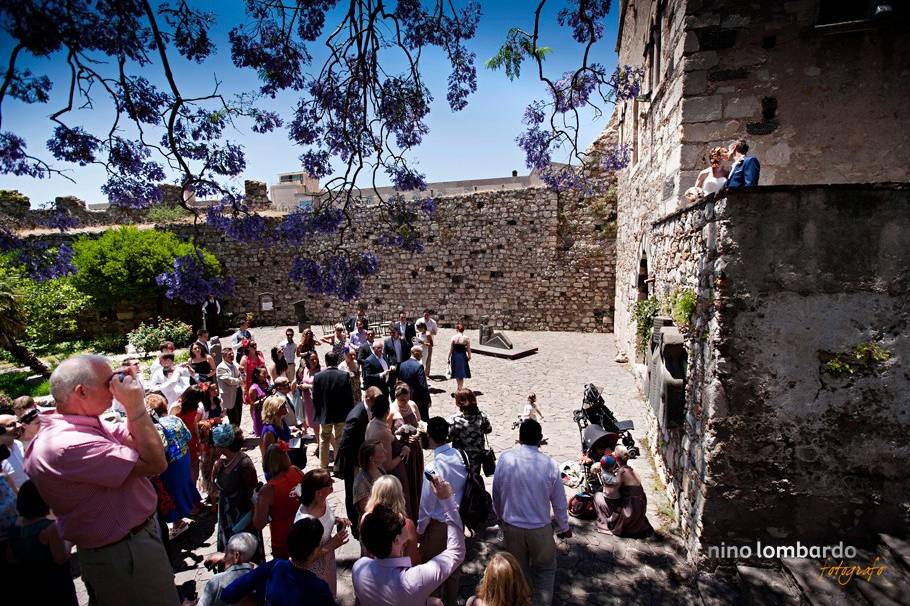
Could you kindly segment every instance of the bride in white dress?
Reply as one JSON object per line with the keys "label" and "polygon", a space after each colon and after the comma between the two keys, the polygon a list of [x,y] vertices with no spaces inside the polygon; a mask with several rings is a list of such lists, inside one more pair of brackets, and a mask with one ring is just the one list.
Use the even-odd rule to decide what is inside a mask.
{"label": "bride in white dress", "polygon": [[729,172],[722,165],[722,160],[726,150],[721,147],[714,147],[709,154],[709,159],[710,167],[705,169],[698,175],[695,185],[696,188],[701,188],[704,194],[716,193],[722,189],[726,183]]}

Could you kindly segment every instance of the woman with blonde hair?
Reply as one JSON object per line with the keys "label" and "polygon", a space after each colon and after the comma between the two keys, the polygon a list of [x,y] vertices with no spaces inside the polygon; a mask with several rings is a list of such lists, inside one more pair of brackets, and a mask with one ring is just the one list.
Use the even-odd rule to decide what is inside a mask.
{"label": "woman with blonde hair", "polygon": [[478,587],[476,595],[468,599],[465,606],[529,606],[531,602],[531,590],[516,558],[507,552],[498,552],[492,556],[486,567],[482,581]]}
{"label": "woman with blonde hair", "polygon": [[418,538],[414,521],[409,517],[406,509],[404,492],[400,481],[395,475],[385,475],[379,477],[374,483],[361,520],[378,505],[383,505],[402,516],[405,522],[404,531],[406,539],[403,552],[411,561],[411,566],[418,566],[421,562],[418,547]]}
{"label": "woman with blonde hair", "polygon": [[710,166],[702,171],[698,176],[696,180],[695,187],[701,189],[704,194],[716,193],[722,189],[726,184],[728,174],[727,170],[723,168],[722,164],[726,149],[721,147],[713,147],[709,153],[709,162]]}
{"label": "woman with blonde hair", "polygon": [[[274,394],[264,399],[262,412],[263,422],[260,445],[263,458],[263,467],[267,481],[271,476],[265,464],[267,447],[282,441],[289,445],[293,434],[285,419],[286,411],[286,397],[280,394]],[[288,454],[292,463],[302,468],[306,465],[305,455],[298,449],[289,449]]]}

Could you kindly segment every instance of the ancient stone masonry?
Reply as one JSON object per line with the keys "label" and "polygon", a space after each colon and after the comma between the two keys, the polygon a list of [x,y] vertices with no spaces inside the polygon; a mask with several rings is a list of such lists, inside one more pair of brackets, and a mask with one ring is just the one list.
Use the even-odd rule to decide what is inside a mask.
{"label": "ancient stone masonry", "polygon": [[752,153],[760,160],[762,185],[899,182],[910,181],[910,163],[905,161],[904,143],[910,131],[910,104],[906,103],[906,83],[910,77],[910,38],[906,16],[864,21],[866,3],[855,3],[861,12],[848,28],[826,22],[825,6],[839,4],[812,0],[752,3],[692,0],[625,0],[620,4],[619,63],[640,66],[646,71],[642,97],[618,104],[608,130],[632,148],[632,165],[619,173],[618,197],[616,332],[619,341],[632,358],[634,347],[634,331],[629,308],[648,288],[638,282],[639,268],[652,262],[641,255],[650,222],[673,211],[707,162],[710,149],[744,136]]}
{"label": "ancient stone masonry", "polygon": [[673,292],[691,288],[698,298],[685,335],[688,355],[684,422],[672,428],[652,415],[649,434],[693,559],[703,558],[709,545],[793,543],[866,542],[878,532],[900,532],[908,526],[910,467],[908,392],[910,379],[904,370],[910,353],[910,185],[774,187],[737,191],[722,199],[710,198],[653,223],[647,248],[656,296],[665,302]]}
{"label": "ancient stone masonry", "polygon": [[[103,210],[88,210],[84,201],[72,196],[55,197],[54,205],[57,211],[62,211],[78,221],[81,227],[112,225],[140,224],[149,222],[148,215],[150,209],[137,210],[111,206]],[[42,229],[54,210],[52,209],[31,209],[29,200],[15,192],[6,192],[0,199],[0,219],[3,225],[18,230]],[[265,182],[248,180],[244,182],[246,203],[260,211],[270,208]],[[161,207],[178,207],[183,199],[183,191],[178,185],[160,184],[159,188],[162,193]],[[207,206],[211,202],[199,201],[192,197],[189,201],[190,206]]]}
{"label": "ancient stone masonry", "polygon": [[[461,319],[471,328],[478,326],[482,316],[488,316],[496,329],[534,329],[600,331],[612,331],[613,272],[614,258],[612,239],[603,235],[602,221],[593,215],[588,202],[540,188],[437,198],[438,210],[433,219],[420,222],[425,251],[413,254],[377,245],[384,224],[373,208],[358,214],[346,237],[365,250],[373,250],[381,257],[381,273],[366,280],[360,301],[366,305],[370,319],[394,319],[401,308],[414,318],[429,306],[444,326]],[[313,296],[287,279],[293,249],[266,248],[260,242],[242,246],[221,233],[204,227],[201,242],[220,259],[225,272],[237,281],[236,297],[224,302],[226,313],[254,312],[257,323],[296,324],[294,304],[302,300],[309,321],[332,323],[351,314],[358,301],[342,302],[330,297]],[[184,238],[191,236],[193,227],[186,223],[163,226]],[[262,310],[263,294],[272,298],[272,310]],[[280,217],[268,217],[274,223]]]}
{"label": "ancient stone masonry", "polygon": [[[381,273],[366,280],[360,301],[366,305],[370,319],[393,319],[401,308],[414,317],[430,306],[445,326],[462,319],[471,327],[477,326],[482,315],[490,316],[497,328],[605,331],[612,330],[613,250],[609,243],[605,246],[585,201],[564,199],[541,187],[527,190],[480,193],[461,197],[439,198],[436,218],[420,223],[426,250],[413,254],[380,247],[375,242],[382,232],[382,222],[368,211],[357,216],[350,238],[381,256]],[[256,311],[261,293],[273,295],[275,311],[260,313],[262,322],[295,323],[293,303],[303,299],[308,319],[314,322],[332,322],[351,313],[356,303],[325,297],[313,297],[286,279],[292,250],[243,249],[237,244],[209,231],[204,243],[220,259],[226,271],[238,281],[238,297],[226,303],[229,311]]]}

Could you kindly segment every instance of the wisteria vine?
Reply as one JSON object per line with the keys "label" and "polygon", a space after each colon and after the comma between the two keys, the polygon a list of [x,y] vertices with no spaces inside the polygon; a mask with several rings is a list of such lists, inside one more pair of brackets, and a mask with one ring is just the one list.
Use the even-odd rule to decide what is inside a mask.
{"label": "wisteria vine", "polygon": [[[218,52],[212,33],[217,17],[185,0],[94,2],[87,0],[24,0],[0,5],[0,26],[13,42],[5,72],[0,73],[0,173],[43,178],[55,173],[71,178],[61,166],[101,165],[107,174],[102,190],[113,205],[139,210],[162,202],[160,183],[170,180],[182,189],[180,204],[202,222],[243,243],[258,246],[285,244],[297,249],[289,277],[314,292],[350,299],[379,267],[377,253],[352,250],[348,234],[358,208],[377,203],[384,224],[377,245],[417,252],[422,250],[419,222],[436,211],[436,202],[423,193],[427,181],[410,156],[429,132],[428,119],[433,96],[422,75],[421,59],[431,47],[444,55],[451,68],[443,95],[452,112],[464,109],[477,86],[476,57],[466,45],[476,34],[481,4],[472,0],[459,7],[447,0],[379,0],[243,1],[245,15],[228,33],[229,53],[235,68],[256,72],[259,88],[228,95],[217,77],[198,95],[199,82],[178,82],[172,65],[178,59],[202,64]],[[631,98],[639,94],[641,71],[625,66],[611,73],[587,58],[591,47],[603,34],[609,0],[570,0],[557,18],[586,49],[580,68],[553,80],[544,77],[542,65],[549,49],[537,45],[542,0],[536,9],[533,34],[511,29],[501,52],[487,65],[504,68],[509,77],[517,77],[523,61],[532,58],[548,88],[549,98],[530,105],[525,115],[526,130],[518,139],[530,167],[538,169],[552,188],[588,188],[585,170],[554,164],[554,155],[567,145],[578,160],[578,109],[599,100]],[[230,138],[244,127],[261,134],[283,129],[300,149],[300,168],[323,183],[315,205],[289,214],[273,225],[233,190],[230,183],[247,167],[244,146]],[[26,141],[3,121],[4,102],[49,103],[52,84],[65,86],[65,104],[52,110],[53,136],[46,144],[47,155],[30,150]],[[186,256],[158,280],[168,296],[193,303],[200,292],[230,288],[205,274],[204,263]],[[66,271],[68,249],[22,251],[22,264],[38,274]],[[69,68],[69,81],[58,83],[23,66],[27,57],[59,60]],[[106,103],[113,111],[110,127],[99,132],[77,123],[79,109],[99,109]],[[261,108],[263,100],[290,91],[298,100],[287,116]],[[625,157],[621,148],[601,159],[602,167],[615,171]],[[75,227],[64,212],[48,217],[48,226],[67,230]],[[399,192],[385,198],[375,185],[384,174]],[[202,211],[190,202],[195,198],[214,198],[221,201]],[[325,60],[314,65],[314,43],[329,51]],[[374,194],[364,197],[356,184],[368,181]],[[337,23],[327,24],[328,13],[339,15]]]}

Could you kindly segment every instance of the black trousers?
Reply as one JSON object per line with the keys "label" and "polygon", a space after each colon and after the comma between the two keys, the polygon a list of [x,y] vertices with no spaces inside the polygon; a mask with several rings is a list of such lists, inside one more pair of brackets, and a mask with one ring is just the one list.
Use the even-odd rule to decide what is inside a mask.
{"label": "black trousers", "polygon": [[234,407],[226,411],[226,415],[230,423],[239,427],[241,423],[242,409],[244,405],[242,399],[238,397],[238,399],[235,403]]}
{"label": "black trousers", "polygon": [[354,479],[360,467],[348,462],[346,457],[345,462],[342,468],[345,491],[345,506],[348,519],[351,521],[351,535],[359,539],[359,527],[360,515],[354,502],[353,489]]}

